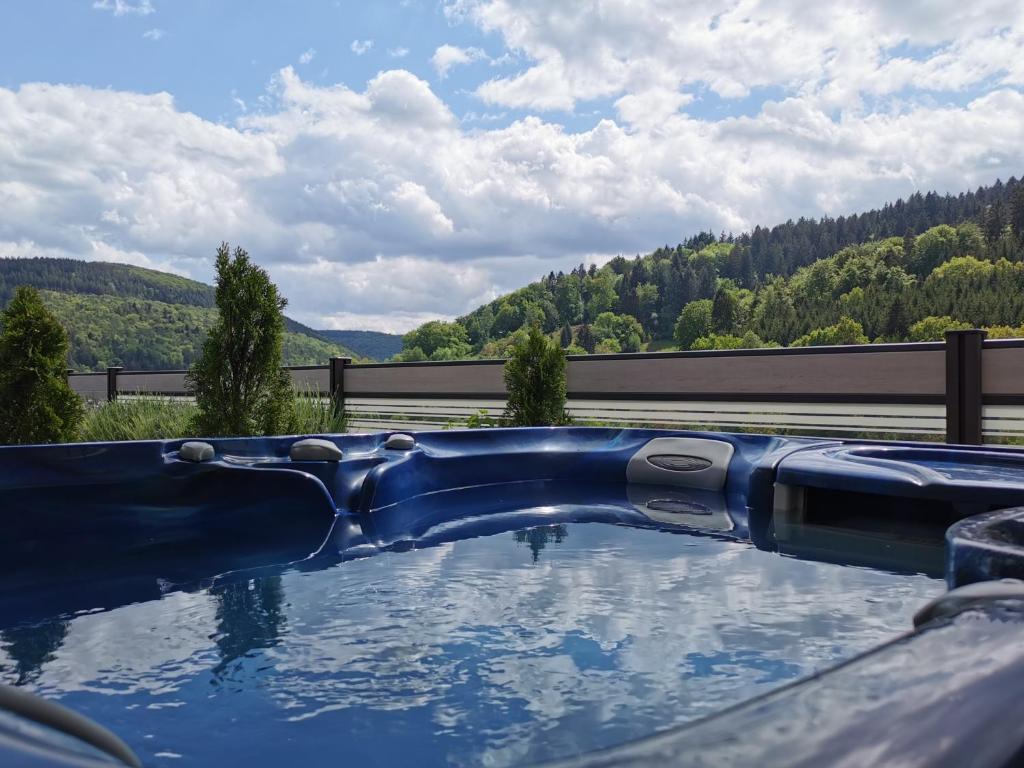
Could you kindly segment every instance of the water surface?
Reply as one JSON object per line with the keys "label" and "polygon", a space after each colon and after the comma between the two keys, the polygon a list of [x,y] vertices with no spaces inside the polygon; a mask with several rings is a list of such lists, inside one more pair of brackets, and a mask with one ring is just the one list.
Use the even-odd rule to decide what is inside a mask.
{"label": "water surface", "polygon": [[909,629],[913,611],[944,588],[937,579],[786,558],[733,541],[600,524],[579,523],[530,529],[346,562],[319,571],[289,572],[94,612],[0,630],[0,678],[59,700],[115,730],[152,766],[247,765],[518,765],[601,748],[700,717],[833,664]]}

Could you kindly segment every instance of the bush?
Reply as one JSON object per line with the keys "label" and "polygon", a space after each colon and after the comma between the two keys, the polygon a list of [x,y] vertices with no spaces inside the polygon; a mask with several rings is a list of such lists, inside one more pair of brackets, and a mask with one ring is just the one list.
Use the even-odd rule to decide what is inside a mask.
{"label": "bush", "polygon": [[948,316],[928,316],[911,325],[909,331],[909,340],[913,342],[936,341],[943,341],[945,330],[965,330],[973,327],[968,323],[956,320]]}
{"label": "bush", "polygon": [[20,287],[1,316],[3,328],[0,337],[0,442],[7,444],[23,444],[73,441],[83,415],[83,403],[67,382],[68,335],[58,321],[45,307],[37,291],[28,287]]}
{"label": "bush", "polygon": [[226,242],[217,251],[215,300],[219,314],[204,343],[200,357],[189,371],[188,382],[195,394],[197,407],[196,432],[212,436],[278,434],[290,431],[294,421],[292,390],[289,375],[282,369],[281,350],[284,325],[283,310],[288,301],[281,296],[265,271],[251,263],[248,254],[238,247],[232,255]]}
{"label": "bush", "polygon": [[865,334],[862,325],[848,317],[843,317],[835,325],[816,329],[805,335],[794,340],[791,345],[795,347],[809,346],[866,344],[870,342]]}
{"label": "bush", "polygon": [[505,416],[512,426],[549,426],[571,423],[565,411],[566,395],[566,364],[565,353],[557,343],[549,340],[537,326],[532,326],[525,337],[515,344],[505,365],[504,376],[508,397]]}
{"label": "bush", "polygon": [[767,345],[753,331],[748,331],[742,336],[727,334],[713,334],[696,339],[691,346],[691,350],[708,350],[751,349],[762,348]]}

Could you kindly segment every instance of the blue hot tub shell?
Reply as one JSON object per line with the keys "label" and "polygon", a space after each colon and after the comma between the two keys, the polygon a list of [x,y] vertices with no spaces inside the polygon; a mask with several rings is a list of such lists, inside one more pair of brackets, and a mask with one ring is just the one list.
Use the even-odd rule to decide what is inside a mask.
{"label": "blue hot tub shell", "polygon": [[[547,511],[554,499],[577,520],[671,529],[752,541],[758,548],[874,566],[941,568],[950,588],[1024,574],[1024,451],[638,429],[554,428],[457,431],[416,434],[412,449],[387,448],[389,434],[325,436],[344,452],[341,461],[294,461],[288,455],[300,437],[210,439],[215,456],[206,462],[187,461],[179,453],[184,440],[0,448],[0,499],[5,529],[0,548],[5,575],[0,590],[0,617],[32,618],[38,593],[59,594],[63,610],[124,604],[269,569],[319,567],[324,560],[353,558],[375,551],[483,535],[551,521]],[[829,671],[700,722],[572,761],[572,765],[826,765],[863,753],[862,764],[958,765],[968,755],[974,765],[1010,765],[1024,742],[1024,719],[1016,700],[1024,680],[1024,597],[1003,593],[942,611],[907,636]],[[71,765],[102,764],[103,757],[74,754],[42,742],[6,736],[0,722],[0,764]]]}

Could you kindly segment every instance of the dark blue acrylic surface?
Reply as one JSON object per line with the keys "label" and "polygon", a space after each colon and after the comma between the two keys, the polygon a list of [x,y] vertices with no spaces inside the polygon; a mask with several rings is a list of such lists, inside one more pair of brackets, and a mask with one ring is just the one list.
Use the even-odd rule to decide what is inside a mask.
{"label": "dark blue acrylic surface", "polygon": [[[917,552],[939,552],[945,527],[947,585],[1024,574],[1023,526],[1024,468],[1021,451],[631,429],[567,428],[420,433],[412,451],[386,449],[384,435],[330,435],[346,454],[340,463],[289,460],[293,437],[212,440],[216,459],[196,465],[178,456],[179,441],[0,448],[0,679],[61,701],[121,735],[151,764],[331,765],[341,762],[400,765],[523,764],[586,753],[585,765],[701,764],[701,755],[739,764],[783,765],[798,752],[806,765],[821,765],[854,749],[858,732],[897,763],[920,755],[977,755],[978,765],[997,766],[1024,741],[1007,723],[1000,679],[1024,680],[1024,612],[981,606],[943,627],[929,625],[840,669],[804,677],[909,630],[916,608],[943,589],[940,581],[913,574]],[[723,488],[708,492],[627,482],[627,463],[651,439],[668,436],[724,441],[733,448]],[[837,502],[837,515],[819,501],[776,520],[776,494],[782,485]],[[0,763],[26,759],[30,747],[0,735]],[[958,713],[959,679],[973,707],[971,719]],[[36,751],[39,765],[68,765],[59,754]],[[941,642],[961,645],[955,653],[935,652]]]}

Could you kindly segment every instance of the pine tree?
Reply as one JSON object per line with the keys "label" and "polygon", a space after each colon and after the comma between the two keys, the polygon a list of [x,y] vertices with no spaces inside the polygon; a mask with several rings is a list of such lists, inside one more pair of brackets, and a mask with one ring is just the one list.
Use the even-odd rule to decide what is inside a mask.
{"label": "pine tree", "polygon": [[241,435],[280,434],[288,431],[293,421],[293,396],[289,375],[281,368],[281,349],[284,326],[283,310],[288,301],[281,296],[265,271],[253,264],[244,249],[236,248],[232,256],[228,243],[222,243],[216,255],[216,305],[220,313],[204,344],[201,355],[189,372],[187,381],[195,395],[199,413],[196,428],[203,435]]}
{"label": "pine tree", "polygon": [[569,347],[572,343],[572,330],[569,324],[567,323],[563,325],[560,336],[560,344],[563,349]]}
{"label": "pine tree", "polygon": [[46,308],[38,292],[31,287],[19,287],[10,303],[0,316],[3,327],[0,333],[0,444],[23,444],[73,441],[84,414],[81,400],[68,384],[66,374],[69,345],[68,336],[59,322]]}

